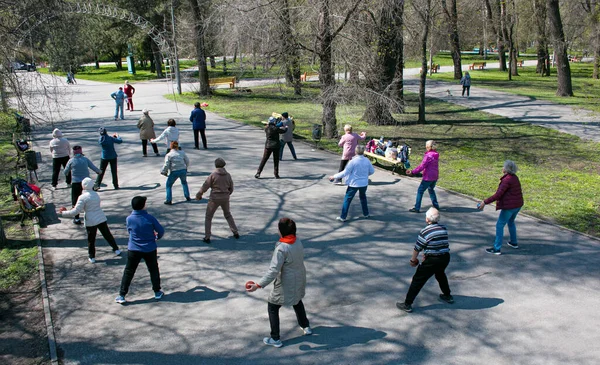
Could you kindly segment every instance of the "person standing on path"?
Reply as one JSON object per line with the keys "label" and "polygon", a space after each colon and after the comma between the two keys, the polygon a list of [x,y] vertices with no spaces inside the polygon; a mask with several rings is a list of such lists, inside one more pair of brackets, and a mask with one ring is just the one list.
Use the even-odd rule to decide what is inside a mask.
{"label": "person standing on path", "polygon": [[293,144],[293,132],[295,128],[295,124],[286,111],[282,115],[282,126],[288,129],[281,135],[280,149],[279,152],[279,159],[281,162],[283,155],[283,151],[286,144],[289,148],[291,153],[294,160],[297,160],[297,158]]}
{"label": "person standing on path", "polygon": [[460,83],[462,86],[462,94],[463,98],[466,90],[468,98],[470,96],[470,92],[471,80],[469,72],[465,72],[464,76],[461,78]]}
{"label": "person standing on path", "polygon": [[500,179],[500,183],[496,193],[478,204],[478,209],[483,210],[485,205],[496,201],[496,210],[501,210],[496,225],[496,234],[493,247],[486,249],[486,252],[491,254],[500,255],[503,241],[504,231],[504,227],[508,224],[510,239],[507,244],[510,248],[519,249],[515,220],[524,203],[520,181],[516,174],[517,170],[516,164],[510,160],[505,160],[502,171],[503,175]]}
{"label": "person standing on path", "polygon": [[107,167],[110,163],[110,167],[112,178],[112,183],[115,190],[119,190],[119,186],[117,170],[117,154],[114,147],[114,144],[121,144],[122,140],[116,133],[111,136],[108,135],[106,128],[101,127],[97,130],[100,135],[98,142],[102,147],[101,156],[100,169],[101,171],[97,177],[94,190],[99,190]]}
{"label": "person standing on path", "polygon": [[196,200],[201,200],[204,193],[211,189],[210,198],[206,208],[205,219],[205,236],[202,241],[210,244],[212,219],[217,209],[221,206],[225,218],[233,234],[235,239],[239,239],[239,233],[230,210],[230,196],[234,190],[234,185],[230,174],[225,169],[226,162],[221,158],[215,160],[215,169],[206,180],[196,195]]}
{"label": "person standing on path", "polygon": [[[73,157],[68,161],[64,171],[65,175],[71,174],[71,194],[72,206],[75,207],[77,201],[83,190],[82,182],[85,178],[89,178],[89,169],[91,169],[99,175],[102,171],[96,167],[88,158],[83,155],[81,146],[77,145],[73,147]],[[76,224],[82,224],[79,214],[74,216],[73,223]]]}
{"label": "person standing on path", "polygon": [[126,96],[127,106],[127,110],[134,111],[134,108],[132,98],[135,92],[135,88],[130,84],[128,80],[126,80],[124,85],[123,90]]}
{"label": "person standing on path", "polygon": [[[147,146],[148,140],[152,140],[156,137],[154,129],[154,123],[152,119],[149,115],[148,109],[143,109],[143,114],[137,123],[137,127],[140,131],[140,138],[142,142],[142,148],[143,156],[147,158]],[[151,143],[154,152],[156,156],[160,156],[157,145],[156,143]]]}
{"label": "person standing on path", "polygon": [[171,144],[170,152],[165,157],[165,161],[161,173],[162,175],[167,176],[166,187],[166,199],[164,204],[168,205],[172,205],[172,187],[177,180],[180,179],[186,201],[191,201],[187,180],[187,170],[189,166],[189,159],[183,150],[179,149],[178,142],[174,141]]}
{"label": "person standing on path", "polygon": [[426,143],[426,151],[423,159],[420,165],[414,169],[405,171],[410,176],[418,173],[423,172],[422,180],[417,191],[415,206],[409,210],[411,212],[420,213],[422,198],[425,191],[428,190],[432,203],[433,207],[439,210],[439,206],[436,194],[434,190],[439,176],[439,169],[438,165],[439,161],[439,154],[436,150],[436,143],[432,140],[428,140]]}
{"label": "person standing on path", "polygon": [[[417,268],[410,285],[405,301],[396,303],[397,308],[406,312],[412,312],[412,304],[422,288],[429,279],[434,275],[442,292],[438,297],[443,301],[450,304],[455,303],[450,290],[445,270],[450,262],[450,254],[447,228],[443,225],[439,224],[439,211],[435,208],[430,208],[426,213],[426,220],[427,226],[420,231],[410,261],[410,265]],[[417,257],[420,252],[423,252],[423,259],[420,265]]]}
{"label": "person standing on path", "polygon": [[346,222],[350,204],[358,190],[364,218],[370,218],[368,207],[366,194],[369,176],[375,172],[374,168],[370,161],[364,155],[365,147],[358,145],[355,148],[355,155],[345,168],[344,170],[335,175],[329,177],[330,181],[345,179],[346,180],[347,188],[340,217],[335,218],[339,221]]}
{"label": "person standing on path", "polygon": [[118,120],[117,119],[119,116],[122,121],[124,118],[123,110],[123,106],[126,96],[126,95],[123,91],[123,87],[119,87],[118,91],[112,93],[111,96],[115,101],[116,105],[115,107],[115,111],[114,120]]}
{"label": "person standing on path", "polygon": [[[355,153],[355,149],[358,144],[358,140],[364,140],[367,134],[363,131],[360,135],[352,132],[352,126],[347,123],[344,127],[345,134],[341,138],[338,145],[343,148],[342,157],[340,163],[339,172],[343,171],[346,167],[350,160],[354,157]],[[342,185],[343,184],[341,179],[337,179],[333,182],[338,185]]]}
{"label": "person standing on path", "polygon": [[[63,138],[63,133],[57,128],[52,131],[53,138],[49,144],[49,148],[53,158],[52,165],[52,180],[51,184],[53,188],[56,188],[58,184],[58,178],[60,171],[61,165],[64,169],[70,158],[70,154],[71,150],[69,141],[65,138]],[[67,185],[71,185],[71,174],[66,174],[66,181]]]}
{"label": "person standing on path", "polygon": [[192,111],[189,119],[193,126],[195,149],[199,150],[199,134],[201,135],[202,143],[204,149],[207,149],[207,141],[205,133],[206,125],[206,113],[201,107],[200,103],[196,102],[194,105],[194,110]]}
{"label": "person standing on path", "polygon": [[276,179],[280,179],[279,172],[279,148],[280,150],[279,134],[282,134],[286,132],[286,128],[281,126],[276,125],[277,119],[273,117],[270,117],[267,126],[265,127],[266,139],[264,153],[258,169],[256,175],[255,173],[255,178],[260,178],[260,176],[266,163],[271,155],[273,153],[274,169],[274,175]]}
{"label": "person standing on path", "polygon": [[311,335],[312,331],[302,300],[305,295],[306,277],[306,270],[304,264],[303,242],[296,236],[296,224],[291,218],[280,218],[278,225],[280,238],[275,247],[270,266],[266,274],[256,283],[251,282],[245,289],[249,292],[253,292],[260,288],[264,288],[275,280],[273,288],[268,298],[268,312],[271,331],[270,336],[263,339],[264,344],[273,346],[278,348],[283,346],[280,337],[279,309],[283,306],[293,306],[299,326],[305,335]]}
{"label": "person standing on path", "polygon": [[179,130],[176,126],[176,121],[173,119],[169,119],[167,123],[168,127],[164,130],[158,138],[150,139],[151,143],[155,143],[164,139],[166,143],[167,154],[169,153],[171,146],[170,148],[172,142],[178,142],[179,138]]}
{"label": "person standing on path", "polygon": [[163,237],[165,231],[157,219],[144,210],[147,198],[142,196],[135,196],[131,203],[133,210],[126,220],[126,224],[129,235],[127,260],[122,279],[119,295],[115,299],[115,303],[124,304],[126,301],[125,296],[126,296],[140,261],[144,260],[150,275],[155,300],[159,300],[163,298],[164,293],[161,289],[160,275],[157,257],[157,241]]}
{"label": "person standing on path", "polygon": [[97,192],[93,191],[94,182],[91,178],[86,178],[81,182],[84,192],[78,198],[74,208],[68,211],[64,206],[60,208],[58,213],[65,217],[73,217],[78,215],[83,212],[84,214],[84,224],[86,228],[88,239],[88,260],[92,263],[96,263],[95,256],[96,251],[95,246],[97,231],[99,230],[102,235],[111,247],[115,255],[119,256],[121,253],[112,234],[111,233],[107,223],[107,219],[101,207],[101,201]]}

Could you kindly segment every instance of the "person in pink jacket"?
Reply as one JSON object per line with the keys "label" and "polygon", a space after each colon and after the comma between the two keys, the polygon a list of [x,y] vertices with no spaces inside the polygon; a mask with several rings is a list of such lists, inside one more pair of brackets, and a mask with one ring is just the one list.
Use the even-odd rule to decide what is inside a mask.
{"label": "person in pink jacket", "polygon": [[[355,149],[358,144],[358,140],[365,140],[366,133],[362,131],[360,135],[352,132],[352,126],[347,123],[344,127],[345,134],[341,138],[338,145],[343,148],[342,157],[340,163],[339,172],[343,171],[350,160],[354,157],[355,153]],[[335,179],[334,182],[337,185],[342,185],[342,179]]]}
{"label": "person in pink jacket", "polygon": [[426,151],[423,160],[419,166],[411,170],[407,170],[406,173],[410,176],[422,172],[423,177],[417,192],[415,206],[408,211],[418,213],[420,212],[422,198],[425,191],[428,190],[432,203],[433,207],[439,210],[439,206],[436,194],[434,190],[438,179],[439,173],[438,160],[439,162],[439,154],[436,150],[436,143],[432,140],[428,140],[426,143]]}

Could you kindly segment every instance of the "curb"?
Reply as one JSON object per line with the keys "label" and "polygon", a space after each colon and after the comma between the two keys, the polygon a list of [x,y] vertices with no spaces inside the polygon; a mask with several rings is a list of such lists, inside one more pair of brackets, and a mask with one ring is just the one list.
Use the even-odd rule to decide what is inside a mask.
{"label": "curb", "polygon": [[44,311],[47,335],[50,354],[50,360],[52,365],[58,365],[57,348],[53,323],[51,315],[50,304],[45,273],[45,268],[40,236],[40,230],[39,223],[33,224],[33,225],[38,251],[38,268],[42,292],[42,300]]}

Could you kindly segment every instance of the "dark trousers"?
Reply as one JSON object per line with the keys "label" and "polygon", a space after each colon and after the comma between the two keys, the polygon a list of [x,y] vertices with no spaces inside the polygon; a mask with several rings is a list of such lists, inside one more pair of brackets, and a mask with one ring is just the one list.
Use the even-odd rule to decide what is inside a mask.
{"label": "dark trousers", "polygon": [[[147,148],[148,140],[144,139],[142,139],[142,149],[144,157],[146,154],[147,156]],[[159,153],[158,148],[156,143],[151,143],[154,153],[157,154]]]}
{"label": "dark trousers", "polygon": [[467,96],[470,96],[470,86],[463,86],[462,92],[462,96],[464,96],[466,90],[467,93]]}
{"label": "dark trousers", "polygon": [[206,149],[207,149],[207,141],[205,133],[205,129],[193,129],[194,138],[195,148],[198,149],[199,149],[199,133],[200,135],[202,140],[203,148]]}
{"label": "dark trousers", "polygon": [[339,172],[343,171],[348,163],[349,163],[349,160],[341,160],[340,163]]}
{"label": "dark trousers", "polygon": [[265,148],[264,151],[263,156],[261,161],[257,172],[260,174],[262,172],[265,165],[272,153],[273,154],[274,168],[274,175],[277,176],[279,175],[279,148]]}
{"label": "dark trousers", "polygon": [[[280,339],[280,331],[279,310],[282,306],[272,303],[268,303],[268,312],[271,330],[271,338],[276,341]],[[299,326],[303,328],[309,327],[309,322],[307,318],[304,306],[302,301],[300,300],[297,304],[293,306]]]}
{"label": "dark trousers", "polygon": [[289,148],[291,153],[294,160],[298,159],[297,158],[294,147],[292,141],[288,142],[281,140],[280,142],[279,159],[281,160],[283,156],[283,153],[286,143]]}
{"label": "dark trousers", "polygon": [[[78,197],[81,195],[83,190],[81,182],[73,182],[71,185],[71,196],[72,204],[73,208],[76,205]],[[74,217],[75,219],[79,219],[80,218],[79,214]]]}
{"label": "dark trousers", "polygon": [[128,251],[127,261],[121,282],[120,295],[125,296],[128,292],[132,280],[139,264],[142,258],[145,262],[150,275],[152,284],[152,288],[155,293],[161,290],[160,281],[160,276],[157,258],[157,250],[151,251],[153,252]]}
{"label": "dark trousers", "polygon": [[444,295],[450,295],[450,290],[447,278],[445,272],[445,270],[450,261],[450,254],[445,254],[440,256],[427,256],[425,260],[418,266],[413,278],[405,300],[405,304],[412,304],[414,300],[422,288],[429,279],[430,278],[435,275],[437,281],[441,290]]}
{"label": "dark trousers", "polygon": [[96,181],[95,186],[99,187],[102,182],[108,164],[110,164],[111,173],[112,177],[112,182],[114,187],[117,188],[119,187],[117,172],[117,158],[116,158],[108,160],[106,159],[101,159],[100,166],[101,173],[99,174],[98,175]]}
{"label": "dark trousers", "polygon": [[[52,184],[51,184],[54,188],[58,183],[58,177],[60,172],[61,166],[64,168],[69,160],[71,158],[68,156],[64,156],[66,157],[53,158],[52,173]],[[71,183],[71,173],[69,172],[66,176],[66,183],[69,184]]]}
{"label": "dark trousers", "polygon": [[88,250],[89,258],[95,258],[95,243],[98,229],[102,235],[109,244],[114,251],[118,250],[118,247],[114,238],[109,229],[107,222],[105,221],[95,226],[87,227],[86,228],[87,233],[88,237]]}

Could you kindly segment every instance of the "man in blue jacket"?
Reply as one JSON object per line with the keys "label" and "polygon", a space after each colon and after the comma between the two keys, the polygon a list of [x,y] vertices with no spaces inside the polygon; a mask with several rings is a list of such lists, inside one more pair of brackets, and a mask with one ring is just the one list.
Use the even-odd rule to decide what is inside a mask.
{"label": "man in blue jacket", "polygon": [[98,142],[102,146],[100,168],[101,171],[98,175],[94,187],[95,191],[99,190],[101,184],[108,164],[110,164],[113,186],[115,190],[119,190],[119,186],[117,172],[117,155],[114,147],[114,143],[121,144],[123,140],[116,133],[111,136],[108,135],[105,127],[100,127],[98,131],[100,135]]}
{"label": "man in blue jacket", "polygon": [[113,98],[114,99],[116,104],[114,120],[116,120],[120,115],[120,119],[123,120],[124,119],[123,110],[124,101],[125,101],[127,97],[125,93],[124,92],[122,87],[119,87],[119,90],[111,94],[111,98]]}
{"label": "man in blue jacket", "polygon": [[116,303],[123,304],[126,302],[125,298],[140,261],[144,260],[150,275],[155,300],[160,300],[165,293],[161,290],[159,269],[157,259],[157,245],[156,241],[163,237],[165,230],[160,224],[157,219],[144,210],[147,198],[142,196],[135,196],[131,202],[133,210],[131,214],[126,220],[126,226],[129,233],[128,250],[127,261],[122,278],[119,296],[115,298]]}
{"label": "man in blue jacket", "polygon": [[199,149],[199,133],[200,133],[202,140],[204,150],[207,149],[207,142],[205,133],[206,125],[206,115],[204,110],[202,110],[199,101],[194,104],[195,109],[191,112],[190,119],[193,125],[194,140],[195,144],[195,149]]}

